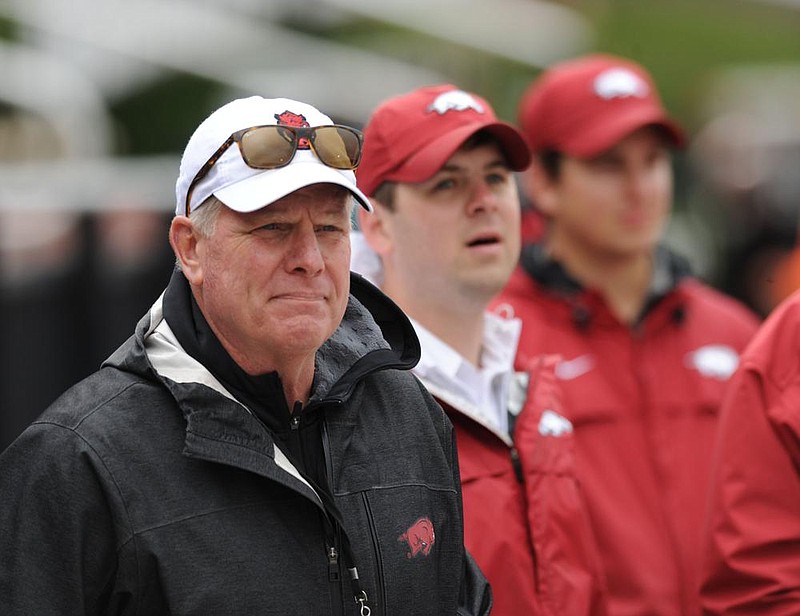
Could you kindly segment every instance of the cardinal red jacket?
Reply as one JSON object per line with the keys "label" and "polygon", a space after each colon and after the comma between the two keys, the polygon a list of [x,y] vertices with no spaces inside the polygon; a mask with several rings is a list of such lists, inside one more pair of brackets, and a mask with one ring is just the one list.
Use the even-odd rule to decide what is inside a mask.
{"label": "cardinal red jacket", "polygon": [[741,366],[734,378],[723,408],[712,477],[713,487],[708,523],[702,602],[705,614],[784,616],[797,614],[800,606],[800,293],[795,293],[773,312],[743,356]]}
{"label": "cardinal red jacket", "polygon": [[758,319],[742,305],[693,279],[681,262],[667,253],[659,252],[651,302],[634,327],[618,322],[599,293],[581,287],[556,263],[547,259],[539,247],[531,245],[524,250],[521,264],[493,306],[497,312],[513,314],[524,321],[518,356],[519,365],[537,354],[559,352],[564,358],[556,369],[574,428],[576,463],[608,583],[609,613],[615,616],[673,616],[697,614],[699,544],[707,491],[710,456],[717,424],[718,408],[726,383],[738,364],[739,353],[757,329]]}
{"label": "cardinal red jacket", "polygon": [[598,553],[575,471],[572,426],[566,417],[554,372],[557,356],[537,358],[526,365],[527,371],[518,373],[512,398],[512,439],[491,429],[470,413],[452,392],[442,391],[422,380],[447,412],[455,428],[464,503],[465,545],[491,584],[494,598],[492,616],[605,616],[605,586]]}

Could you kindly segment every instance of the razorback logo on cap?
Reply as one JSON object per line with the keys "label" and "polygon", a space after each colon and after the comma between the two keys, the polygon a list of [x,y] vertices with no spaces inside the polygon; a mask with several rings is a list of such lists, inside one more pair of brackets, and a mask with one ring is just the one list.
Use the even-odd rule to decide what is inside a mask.
{"label": "razorback logo on cap", "polygon": [[603,99],[623,98],[632,97],[643,98],[648,95],[649,89],[646,83],[640,77],[630,70],[622,68],[612,68],[601,73],[595,78],[594,85],[595,93]]}
{"label": "razorback logo on cap", "polygon": [[398,541],[407,544],[410,549],[405,556],[410,559],[420,554],[424,556],[428,556],[435,542],[435,533],[433,525],[430,519],[426,517],[422,517],[417,520],[407,531],[398,537]]}
{"label": "razorback logo on cap", "polygon": [[462,90],[453,90],[439,95],[427,108],[427,112],[436,112],[442,115],[449,111],[464,111],[470,109],[482,114],[484,110],[483,106],[472,96],[468,93]]}
{"label": "razorback logo on cap", "polygon": [[[303,115],[301,115],[287,110],[279,114],[273,114],[278,124],[282,125],[298,127],[310,127],[309,123]],[[304,137],[298,140],[298,149],[309,149],[310,147],[308,139]]]}

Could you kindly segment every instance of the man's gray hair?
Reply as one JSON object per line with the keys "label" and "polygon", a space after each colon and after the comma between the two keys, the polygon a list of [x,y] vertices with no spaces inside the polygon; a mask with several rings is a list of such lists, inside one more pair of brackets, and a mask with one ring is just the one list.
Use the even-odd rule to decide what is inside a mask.
{"label": "man's gray hair", "polygon": [[189,217],[194,227],[198,233],[204,237],[209,237],[214,234],[215,226],[220,212],[224,204],[212,194],[202,203],[192,211],[190,213]]}
{"label": "man's gray hair", "polygon": [[[212,195],[189,213],[189,218],[194,228],[199,235],[208,238],[214,233],[216,224],[220,212],[224,204],[214,196]],[[176,257],[176,264],[179,269],[182,269],[180,259]]]}

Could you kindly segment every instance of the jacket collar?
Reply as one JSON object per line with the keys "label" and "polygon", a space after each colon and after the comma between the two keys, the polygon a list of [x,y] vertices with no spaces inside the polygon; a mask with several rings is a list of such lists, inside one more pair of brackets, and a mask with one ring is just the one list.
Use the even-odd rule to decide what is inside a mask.
{"label": "jacket collar", "polygon": [[[357,274],[352,273],[350,298],[341,325],[318,351],[312,401],[327,399],[341,401],[347,398],[356,384],[365,376],[375,371],[391,368],[410,370],[420,359],[420,344],[412,325],[403,312],[376,287]],[[137,325],[134,335],[103,363],[139,374],[146,378],[153,378],[153,374],[178,383],[202,383],[230,398],[234,397],[220,379],[184,347],[164,316],[165,297],[173,285],[187,284],[182,274],[176,273],[166,290]],[[170,357],[154,365],[150,347],[155,344],[160,351],[169,352]],[[159,328],[177,342],[162,349],[158,347]],[[193,327],[199,326],[195,313]],[[163,360],[157,353],[156,359]]]}
{"label": "jacket collar", "polygon": [[[570,275],[560,262],[550,256],[541,242],[524,246],[520,259],[520,264],[523,270],[549,292],[562,297],[574,304],[594,293]],[[692,275],[689,263],[686,259],[662,245],[657,247],[653,253],[654,267],[647,299],[639,319],[640,321],[667,296],[677,289],[684,280]]]}

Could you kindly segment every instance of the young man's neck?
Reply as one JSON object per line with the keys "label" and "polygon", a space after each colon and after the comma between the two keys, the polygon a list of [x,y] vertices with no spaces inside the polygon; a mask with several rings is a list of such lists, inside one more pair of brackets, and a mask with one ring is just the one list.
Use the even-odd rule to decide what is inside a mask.
{"label": "young man's neck", "polygon": [[383,286],[384,292],[392,298],[406,314],[457,352],[476,367],[480,367],[484,333],[485,313],[489,300],[483,301],[471,300],[461,297],[443,297],[443,294],[429,294],[425,296],[402,293],[399,289],[393,287],[389,279]]}
{"label": "young man's neck", "polygon": [[549,249],[551,256],[563,265],[569,274],[585,287],[596,290],[603,295],[611,310],[621,322],[632,324],[640,315],[648,296],[653,273],[653,252],[621,257],[608,256],[604,258],[595,254],[589,255],[575,250],[563,251],[552,245]]}

